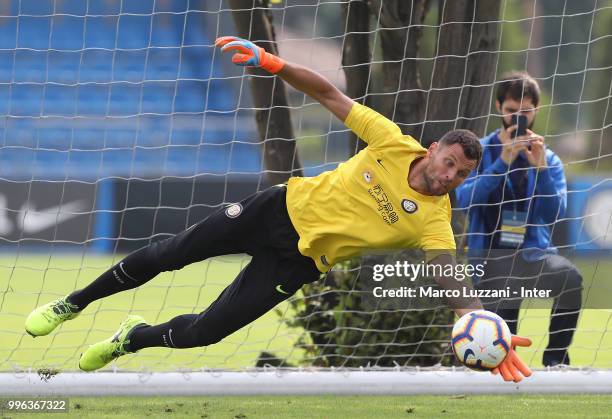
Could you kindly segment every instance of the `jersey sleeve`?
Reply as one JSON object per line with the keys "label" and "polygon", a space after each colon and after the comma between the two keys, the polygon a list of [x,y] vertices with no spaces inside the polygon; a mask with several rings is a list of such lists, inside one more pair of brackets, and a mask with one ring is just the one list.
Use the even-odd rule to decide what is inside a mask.
{"label": "jersey sleeve", "polygon": [[370,147],[382,149],[397,145],[409,145],[421,148],[419,143],[410,136],[404,136],[398,126],[393,122],[379,113],[368,107],[355,103],[344,123],[350,129]]}
{"label": "jersey sleeve", "polygon": [[425,251],[427,262],[442,254],[449,254],[454,257],[456,256],[456,245],[451,225],[451,211],[450,200],[447,196],[442,207],[428,220],[423,232],[421,239],[421,248]]}

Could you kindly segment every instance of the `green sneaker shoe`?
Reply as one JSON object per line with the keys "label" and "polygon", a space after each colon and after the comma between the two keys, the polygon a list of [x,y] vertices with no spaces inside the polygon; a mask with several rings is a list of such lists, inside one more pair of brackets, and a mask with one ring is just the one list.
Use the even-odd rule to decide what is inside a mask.
{"label": "green sneaker shoe", "polygon": [[142,317],[135,315],[130,315],[121,323],[119,328],[113,336],[107,339],[92,345],[81,355],[79,363],[79,368],[84,371],[93,371],[103,367],[113,360],[130,352],[125,349],[125,345],[130,343],[129,338],[132,331],[141,325],[147,325],[145,321]]}
{"label": "green sneaker shoe", "polygon": [[25,324],[25,329],[27,333],[34,337],[47,335],[51,332],[64,321],[73,319],[79,315],[78,307],[68,302],[65,297],[53,301],[37,308],[28,315]]}

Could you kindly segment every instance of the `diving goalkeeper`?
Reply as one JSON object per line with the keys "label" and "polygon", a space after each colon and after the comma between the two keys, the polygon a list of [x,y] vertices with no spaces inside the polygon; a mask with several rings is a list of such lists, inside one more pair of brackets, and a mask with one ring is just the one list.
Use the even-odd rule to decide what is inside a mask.
{"label": "diving goalkeeper", "polygon": [[[310,178],[292,177],[286,185],[274,186],[253,195],[240,202],[221,208],[205,219],[173,237],[153,243],[129,255],[84,288],[35,309],[26,319],[25,328],[32,337],[47,335],[63,322],[74,318],[93,301],[143,285],[161,272],[177,270],[189,264],[224,254],[248,253],[252,260],[209,307],[200,314],[184,314],[158,325],[148,325],[142,317],[134,315],[127,316],[113,336],[91,346],[80,356],[79,368],[87,372],[99,369],[117,357],[149,347],[189,348],[211,345],[253,321],[295,293],[302,285],[315,281],[337,262],[355,256],[368,249],[420,248],[435,256],[433,263],[455,263],[452,254],[455,244],[450,224],[451,210],[448,193],[460,184],[478,165],[482,152],[478,138],[468,130],[450,131],[426,150],[412,137],[403,135],[397,125],[376,112],[353,101],[316,72],[282,60],[249,41],[233,37],[222,37],[215,42],[224,51],[236,52],[232,59],[234,64],[262,68],[318,101],[368,144],[366,148],[334,170]],[[512,349],[499,370],[505,380],[519,381],[532,373]],[[467,305],[451,305],[458,316],[483,307],[476,298]],[[435,278],[443,288],[455,288],[459,285],[454,279]],[[529,340],[514,336],[513,345],[529,346]]]}

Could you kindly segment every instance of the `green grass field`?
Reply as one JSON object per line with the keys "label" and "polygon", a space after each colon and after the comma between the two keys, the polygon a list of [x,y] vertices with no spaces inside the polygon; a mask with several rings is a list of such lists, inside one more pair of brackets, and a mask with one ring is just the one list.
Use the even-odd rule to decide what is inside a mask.
{"label": "green grass field", "polygon": [[[49,336],[34,339],[23,332],[23,320],[34,307],[75,289],[83,287],[113,263],[109,257],[78,258],[63,256],[48,258],[24,256],[17,259],[0,259],[0,289],[8,291],[0,302],[0,317],[3,326],[0,335],[1,346],[0,350],[1,370],[48,367],[63,370],[76,370],[81,352],[90,344],[108,337],[128,313],[141,315],[152,324],[164,322],[179,314],[200,312],[210,304],[248,261],[247,257],[223,257],[189,266],[178,272],[162,274],[141,288],[115,295],[91,305],[76,319],[66,323]],[[137,356],[125,356],[115,364],[123,370],[148,371],[211,368],[238,368],[253,365],[260,352],[264,350],[273,352],[283,357],[294,358],[298,355],[292,347],[298,332],[285,327],[274,312],[270,312],[254,323],[228,337],[220,344],[204,348],[171,351],[163,348],[154,348],[141,351]]]}
{"label": "green grass field", "polygon": [[[67,371],[76,369],[80,353],[90,344],[109,336],[128,312],[141,315],[150,323],[163,322],[178,314],[200,312],[214,299],[248,261],[246,257],[223,257],[190,266],[178,272],[162,274],[141,288],[119,294],[93,304],[78,318],[65,324],[50,336],[33,339],[23,331],[23,323],[28,313],[37,306],[77,288],[83,287],[114,262],[108,257],[58,255],[46,256],[21,255],[0,257],[0,319],[2,326],[0,333],[0,370],[7,371],[46,367]],[[292,346],[301,331],[287,328],[273,311],[248,326],[211,347],[185,350],[147,349],[137,354],[121,358],[115,365],[122,370],[147,371],[213,368],[233,369],[253,366],[261,351],[271,352],[294,363],[303,355]],[[583,311],[570,354],[574,366],[612,368],[612,309],[590,309]],[[541,309],[523,310],[519,332],[534,339],[533,347],[522,351],[524,358],[534,367],[540,367],[542,350],[546,347],[549,310]],[[579,264],[585,279],[603,278],[612,271],[612,262],[585,260]],[[285,304],[278,307],[284,313],[289,307]]]}
{"label": "green grass field", "polygon": [[[612,395],[542,395],[472,396],[458,395],[454,396],[325,396],[187,397],[148,397],[70,398],[68,414],[63,416],[85,418],[121,418],[160,417],[202,418],[395,418],[456,418],[460,417],[479,418],[566,418],[570,417],[609,418]],[[32,414],[20,413],[14,417],[25,418],[59,417],[56,413],[45,414],[41,413]]]}

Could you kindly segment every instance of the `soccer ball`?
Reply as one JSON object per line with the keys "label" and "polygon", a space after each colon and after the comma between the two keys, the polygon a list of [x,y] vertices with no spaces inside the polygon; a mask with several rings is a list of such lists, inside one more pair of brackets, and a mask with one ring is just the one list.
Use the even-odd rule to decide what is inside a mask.
{"label": "soccer ball", "polygon": [[484,310],[478,310],[463,315],[453,326],[451,343],[454,353],[461,363],[471,369],[482,371],[490,371],[501,364],[509,352],[511,343],[511,333],[505,321],[497,314]]}

